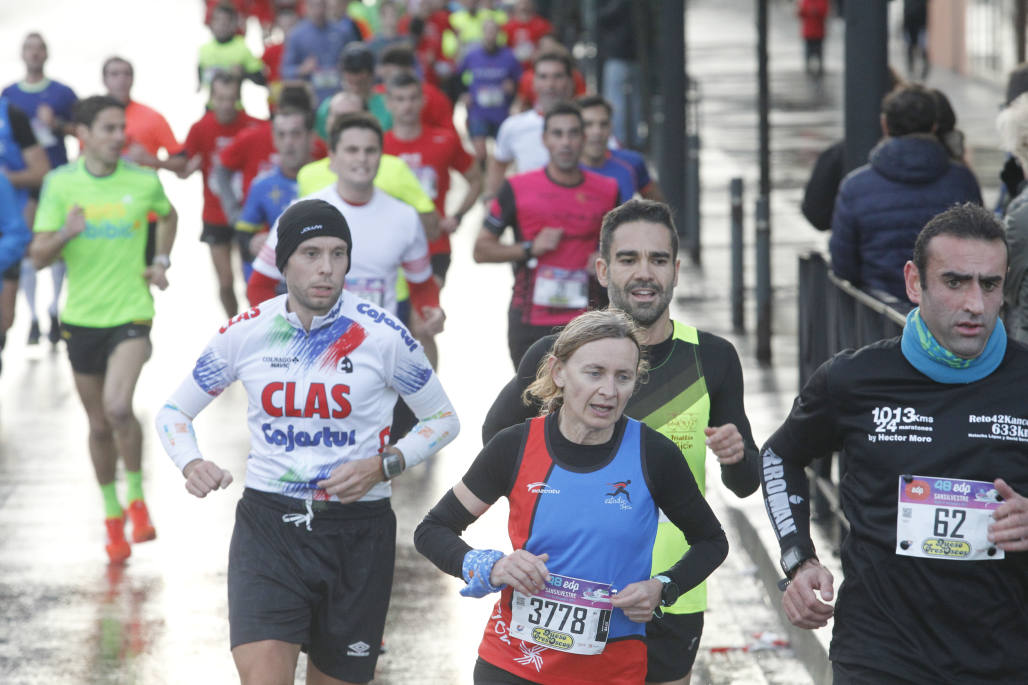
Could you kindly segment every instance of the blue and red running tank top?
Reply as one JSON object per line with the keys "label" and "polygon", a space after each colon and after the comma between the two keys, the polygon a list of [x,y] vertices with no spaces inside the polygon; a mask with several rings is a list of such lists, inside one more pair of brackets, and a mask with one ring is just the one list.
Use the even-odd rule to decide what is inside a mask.
{"label": "blue and red running tank top", "polygon": [[[548,569],[554,573],[597,582],[610,583],[615,591],[650,577],[650,563],[658,519],[657,507],[648,488],[644,467],[643,427],[638,421],[627,418],[617,448],[605,463],[587,470],[567,468],[554,458],[546,436],[546,416],[528,420],[528,432],[519,460],[515,482],[508,497],[510,505],[508,529],[512,547],[538,554],[549,553]],[[645,624],[631,622],[619,608],[611,613],[608,642],[601,655],[579,655],[539,646],[509,635],[513,589],[504,588],[488,622],[478,655],[490,664],[537,683],[569,685],[600,683],[615,685],[642,685],[646,672]]]}

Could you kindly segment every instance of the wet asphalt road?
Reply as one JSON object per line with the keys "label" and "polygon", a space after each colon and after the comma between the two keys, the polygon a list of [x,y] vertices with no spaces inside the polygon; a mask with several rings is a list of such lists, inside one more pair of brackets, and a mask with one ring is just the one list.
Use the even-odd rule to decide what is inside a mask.
{"label": "wet asphalt road", "polygon": [[[108,567],[103,549],[102,508],[85,445],[86,421],[75,394],[63,347],[24,345],[29,322],[22,299],[4,356],[0,388],[0,683],[46,683],[228,683],[237,681],[229,651],[225,582],[228,542],[246,460],[245,395],[234,385],[198,418],[196,427],[204,453],[235,473],[236,484],[201,501],[189,496],[151,429],[154,412],[189,370],[205,342],[223,321],[206,248],[198,242],[201,188],[198,176],[185,181],[161,174],[181,218],[168,291],[158,295],[153,354],[140,379],[134,406],[145,431],[144,487],[158,533],[157,541],[135,547],[125,568]],[[683,268],[674,315],[732,339],[741,352],[747,384],[747,406],[758,443],[783,419],[795,391],[795,253],[825,242],[798,216],[798,198],[809,167],[818,151],[841,134],[838,67],[820,84],[809,82],[800,70],[800,44],[784,5],[772,12],[772,70],[774,98],[775,367],[761,370],[753,360],[754,339],[731,334],[728,316],[727,183],[734,174],[746,177],[748,217],[756,187],[753,34],[750,2],[699,0],[690,4],[690,62],[703,90],[703,168],[704,268]],[[454,242],[454,263],[442,301],[450,317],[440,342],[440,374],[461,418],[463,431],[454,444],[396,482],[393,503],[398,519],[397,569],[386,637],[388,653],[380,660],[376,683],[468,683],[477,647],[492,602],[459,598],[460,582],[436,571],[412,549],[411,533],[426,511],[460,477],[480,446],[479,425],[496,391],[511,376],[505,334],[510,272],[506,267],[473,265],[469,250],[481,213],[470,212]],[[16,47],[27,30],[42,30],[50,45],[49,73],[84,95],[100,92],[100,62],[112,52],[136,63],[135,98],[164,112],[181,140],[203,107],[195,88],[194,50],[207,39],[196,0],[168,0],[164,2],[35,0],[30,6],[0,6],[0,45],[8,46],[0,64],[0,81],[11,82],[21,74]],[[811,682],[791,652],[766,641],[782,631],[773,599],[761,592],[748,551],[736,544],[728,562],[711,578],[711,603],[694,683],[800,683]],[[467,533],[472,546],[505,547],[505,504],[499,503]],[[267,113],[259,89],[247,84],[243,99],[252,115]],[[841,51],[838,25],[828,42],[830,72]],[[42,313],[49,299],[49,277],[42,275],[37,303]],[[720,511],[720,488],[711,483],[711,499]]]}

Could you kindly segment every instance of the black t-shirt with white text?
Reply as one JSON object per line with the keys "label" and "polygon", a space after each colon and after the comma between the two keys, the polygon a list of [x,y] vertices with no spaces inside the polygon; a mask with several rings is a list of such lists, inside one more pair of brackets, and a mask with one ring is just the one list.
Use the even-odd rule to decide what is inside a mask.
{"label": "black t-shirt with white text", "polygon": [[1010,340],[1001,365],[986,378],[967,384],[939,384],[918,371],[904,358],[898,338],[838,354],[815,372],[798,397],[789,416],[761,450],[765,501],[783,548],[809,542],[809,511],[804,467],[814,459],[842,449],[839,497],[851,529],[842,546],[843,583],[839,589],[830,659],[871,667],[918,682],[1023,683],[1028,679],[1028,552],[1007,552],[1003,560],[966,561],[905,556],[896,553],[899,480],[904,474],[991,482],[1002,477],[1018,494],[1028,495],[1028,348]]}

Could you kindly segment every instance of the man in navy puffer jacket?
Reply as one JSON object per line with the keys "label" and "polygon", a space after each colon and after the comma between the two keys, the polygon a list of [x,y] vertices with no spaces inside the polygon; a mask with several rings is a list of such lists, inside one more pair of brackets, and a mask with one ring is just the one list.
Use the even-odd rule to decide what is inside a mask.
{"label": "man in navy puffer jacket", "polygon": [[853,171],[842,181],[833,214],[830,248],[833,272],[865,290],[884,291],[906,303],[907,299],[902,267],[911,258],[916,237],[928,220],[953,205],[966,202],[982,203],[980,188],[974,175],[963,163],[952,161],[933,133],[936,122],[935,104],[930,92],[920,85],[911,84],[898,87],[883,99],[881,119],[884,137],[869,154],[869,163]]}

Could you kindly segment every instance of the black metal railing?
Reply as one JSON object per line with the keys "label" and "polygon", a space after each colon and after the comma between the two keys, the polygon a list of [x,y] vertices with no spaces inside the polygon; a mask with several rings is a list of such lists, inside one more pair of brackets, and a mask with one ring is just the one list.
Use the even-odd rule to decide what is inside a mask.
{"label": "black metal railing", "polygon": [[[832,273],[827,259],[821,252],[808,252],[799,257],[799,346],[799,383],[801,388],[820,365],[842,350],[855,349],[882,339],[901,335],[906,315],[912,305],[883,292],[862,290]],[[845,464],[845,454],[839,453],[814,462],[808,469],[812,484],[811,501],[814,520],[822,525],[837,545],[848,524],[839,505],[837,482]]]}

